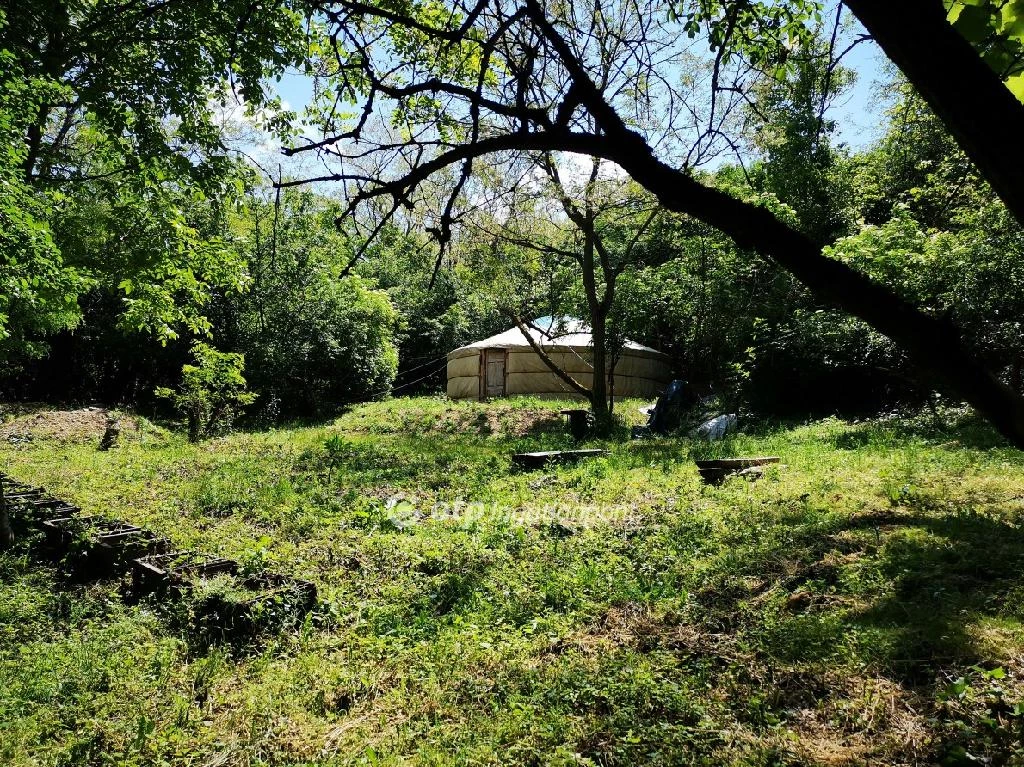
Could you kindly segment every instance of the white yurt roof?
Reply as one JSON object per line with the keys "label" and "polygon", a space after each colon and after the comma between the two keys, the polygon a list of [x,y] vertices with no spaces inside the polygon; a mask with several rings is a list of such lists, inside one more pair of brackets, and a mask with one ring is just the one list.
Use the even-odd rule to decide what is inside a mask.
{"label": "white yurt roof", "polygon": [[[527,328],[532,339],[545,350],[549,350],[553,347],[583,348],[594,345],[590,326],[578,319],[567,317],[557,317],[546,316],[535,319]],[[516,326],[505,331],[454,350],[449,356],[455,355],[466,350],[476,350],[486,348],[531,348],[520,329]],[[624,349],[642,354],[663,357],[663,353],[627,339],[624,345]]]}

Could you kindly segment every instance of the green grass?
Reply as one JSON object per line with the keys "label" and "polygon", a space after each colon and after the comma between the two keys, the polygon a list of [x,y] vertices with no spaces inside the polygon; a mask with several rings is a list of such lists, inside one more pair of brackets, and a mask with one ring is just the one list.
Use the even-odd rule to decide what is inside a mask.
{"label": "green grass", "polygon": [[[520,400],[484,404],[421,398],[362,405],[326,426],[237,434],[198,445],[142,420],[112,452],[97,452],[95,440],[0,443],[3,469],[86,509],[144,525],[186,548],[197,548],[317,582],[322,604],[302,625],[244,646],[202,644],[156,605],[125,606],[114,582],[71,586],[24,546],[0,557],[0,764],[264,765],[361,764],[960,764],[981,756],[996,764],[1021,764],[1024,674],[1024,454],[1006,448],[972,418],[955,412],[944,426],[930,417],[849,423],[834,419],[790,427],[761,424],[723,443],[610,439],[608,458],[537,472],[518,472],[509,461],[513,451],[571,447],[554,401]],[[764,453],[782,458],[756,484],[734,479],[715,489],[700,484],[693,458]],[[636,403],[624,403],[619,412],[639,424]]]}

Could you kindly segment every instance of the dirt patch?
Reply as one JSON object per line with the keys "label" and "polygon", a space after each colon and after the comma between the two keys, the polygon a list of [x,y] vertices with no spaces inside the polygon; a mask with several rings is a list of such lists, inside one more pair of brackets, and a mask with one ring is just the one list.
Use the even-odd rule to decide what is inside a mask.
{"label": "dirt patch", "polygon": [[442,415],[439,420],[443,423],[454,424],[455,430],[490,435],[497,435],[509,437],[521,437],[532,433],[556,430],[562,427],[564,419],[558,412],[549,409],[500,407],[476,412],[467,412],[453,409]]}
{"label": "dirt patch", "polygon": [[681,656],[695,656],[713,658],[718,662],[745,661],[748,657],[736,647],[732,638],[723,634],[708,633],[668,616],[656,616],[647,606],[636,603],[628,603],[609,608],[594,622],[551,646],[547,653],[561,654],[570,650],[586,654],[602,654],[618,648],[627,648],[641,652],[668,651]]}
{"label": "dirt patch", "polygon": [[816,705],[796,707],[789,712],[787,729],[796,737],[796,751],[811,762],[826,765],[847,765],[871,763],[877,760],[889,764],[921,764],[929,761],[933,751],[936,734],[934,720],[929,718],[928,701],[915,691],[906,689],[886,678],[875,676],[843,676],[833,672],[823,678],[824,694],[817,696]]}
{"label": "dirt patch", "polygon": [[[106,430],[109,420],[110,410],[99,407],[87,407],[69,410],[57,410],[40,405],[36,406],[24,404],[15,406],[7,405],[0,406],[0,440],[13,444],[45,439],[70,442],[99,441]],[[137,427],[134,419],[121,415],[120,426],[122,432]]]}

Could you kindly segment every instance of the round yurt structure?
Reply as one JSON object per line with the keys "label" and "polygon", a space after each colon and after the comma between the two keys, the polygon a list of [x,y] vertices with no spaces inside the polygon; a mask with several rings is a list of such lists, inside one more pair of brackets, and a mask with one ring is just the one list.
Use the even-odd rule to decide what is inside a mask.
{"label": "round yurt structure", "polygon": [[[565,381],[551,371],[517,326],[501,333],[456,349],[447,355],[447,396],[453,399],[482,399],[516,395],[577,396]],[[592,353],[593,343],[590,329],[578,320],[564,319],[556,321],[549,317],[536,320],[528,330],[535,342],[558,367],[589,389],[593,379]],[[654,398],[660,393],[672,378],[670,357],[656,350],[627,340],[615,368],[614,397]]]}

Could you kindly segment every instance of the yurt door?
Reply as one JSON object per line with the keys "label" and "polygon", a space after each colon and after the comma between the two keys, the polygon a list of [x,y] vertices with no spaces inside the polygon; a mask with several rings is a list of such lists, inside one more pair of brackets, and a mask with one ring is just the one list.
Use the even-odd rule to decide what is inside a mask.
{"label": "yurt door", "polygon": [[489,349],[485,351],[484,369],[485,377],[484,396],[488,398],[493,397],[500,397],[505,395],[505,373],[506,355],[505,350]]}

